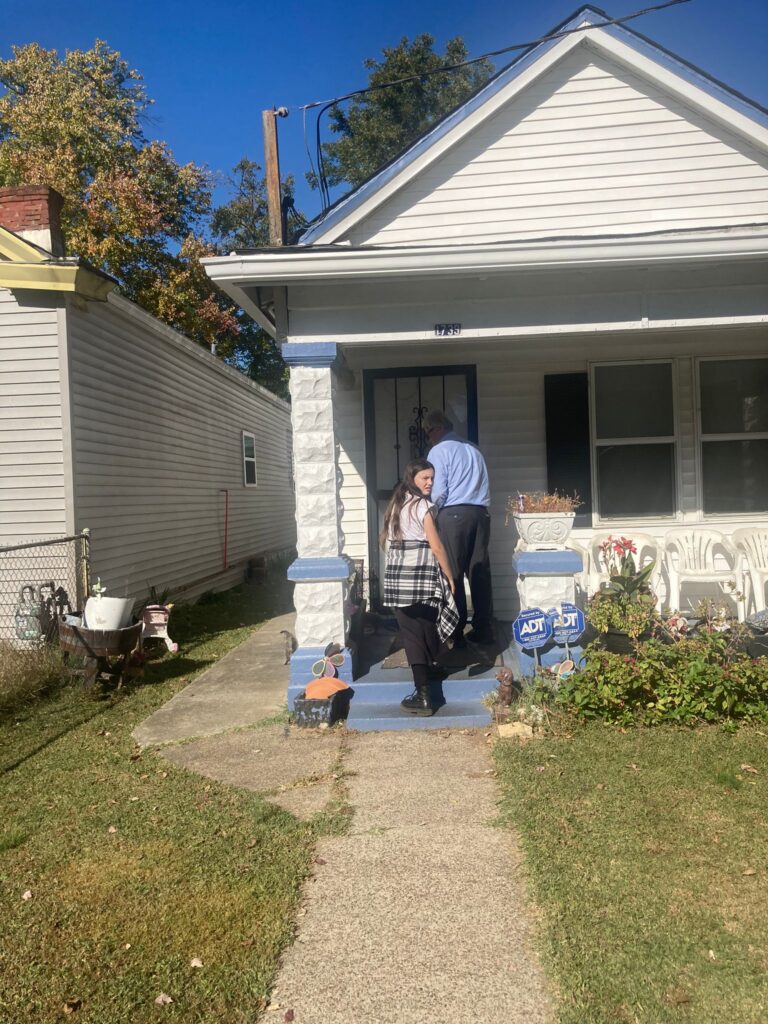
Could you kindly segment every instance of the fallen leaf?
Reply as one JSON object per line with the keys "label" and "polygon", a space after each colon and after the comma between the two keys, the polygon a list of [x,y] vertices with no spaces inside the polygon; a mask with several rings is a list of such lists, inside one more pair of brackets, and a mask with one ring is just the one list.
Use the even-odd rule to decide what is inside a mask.
{"label": "fallen leaf", "polygon": [[161,992],[154,1000],[155,1004],[159,1006],[164,1006],[173,1003],[173,999],[167,993]]}
{"label": "fallen leaf", "polygon": [[246,848],[248,849],[252,849],[259,845],[259,840],[257,839],[252,839],[246,844]]}
{"label": "fallen leaf", "polygon": [[543,772],[547,769],[545,765],[540,765],[542,766],[537,766],[535,767],[535,771],[539,772]]}
{"label": "fallen leaf", "polygon": [[759,772],[758,770],[749,764],[745,763],[740,765],[740,770],[748,773],[757,775]]}
{"label": "fallen leaf", "polygon": [[743,871],[743,875],[746,876],[751,876],[756,874],[756,869],[750,867]]}
{"label": "fallen leaf", "polygon": [[82,1005],[82,1000],[79,998],[67,999],[63,1006],[63,1014],[70,1015],[78,1011]]}
{"label": "fallen leaf", "polygon": [[284,1022],[293,1022],[295,1018],[295,1014],[293,1009],[287,1009],[283,1017]]}
{"label": "fallen leaf", "polygon": [[241,945],[244,947],[250,947],[254,945],[255,940],[253,938],[249,938],[241,941]]}
{"label": "fallen leaf", "polygon": [[30,890],[26,890],[22,895],[21,899],[24,901],[28,901],[32,899],[32,891]]}
{"label": "fallen leaf", "polygon": [[195,957],[190,960],[190,967],[195,968],[203,968],[203,963],[201,959],[197,957]]}
{"label": "fallen leaf", "polygon": [[122,947],[126,950],[128,950],[132,948],[132,944],[130,943],[125,943],[124,947]]}
{"label": "fallen leaf", "polygon": [[317,856],[319,857],[315,857],[315,863],[319,865],[324,865],[327,863],[326,860],[321,857]]}
{"label": "fallen leaf", "polygon": [[708,953],[709,959],[714,961],[716,958],[716,954],[711,948]]}
{"label": "fallen leaf", "polygon": [[625,766],[625,767],[637,772],[637,771],[641,771],[638,765],[634,763],[630,763],[626,765]]}
{"label": "fallen leaf", "polygon": [[601,783],[600,783],[596,785],[596,789],[599,790],[604,790],[605,788],[605,784]]}
{"label": "fallen leaf", "polygon": [[273,1002],[268,1005],[267,1008],[268,1011],[276,1011],[282,1008],[279,1002]]}
{"label": "fallen leaf", "polygon": [[135,802],[139,800],[139,797],[137,796],[133,796],[129,798],[130,803],[131,802]]}
{"label": "fallen leaf", "polygon": [[113,834],[117,832],[118,831],[116,827],[112,825],[111,824],[107,830],[109,834]]}
{"label": "fallen leaf", "polygon": [[139,776],[140,780],[145,780],[149,778],[149,774],[145,774],[142,774]]}

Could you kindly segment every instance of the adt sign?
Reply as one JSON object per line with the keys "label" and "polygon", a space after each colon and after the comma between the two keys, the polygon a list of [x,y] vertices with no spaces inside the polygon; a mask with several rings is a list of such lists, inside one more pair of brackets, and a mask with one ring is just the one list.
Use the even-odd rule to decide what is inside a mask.
{"label": "adt sign", "polygon": [[548,616],[543,610],[538,608],[522,611],[513,624],[513,632],[515,640],[519,646],[525,649],[535,649],[545,646],[552,637],[552,624]]}
{"label": "adt sign", "polygon": [[585,619],[581,610],[571,603],[562,603],[559,612],[556,608],[549,612],[553,625],[553,635],[555,642],[560,645],[573,642],[581,636],[585,629]]}

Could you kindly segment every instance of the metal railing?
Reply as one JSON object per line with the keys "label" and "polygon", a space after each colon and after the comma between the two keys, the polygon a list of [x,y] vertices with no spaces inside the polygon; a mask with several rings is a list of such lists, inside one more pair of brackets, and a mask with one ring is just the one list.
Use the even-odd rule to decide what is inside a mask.
{"label": "metal railing", "polygon": [[89,532],[87,529],[76,535],[35,541],[0,548],[0,640],[27,644],[56,638],[58,616],[69,611],[82,611],[90,589],[90,549]]}

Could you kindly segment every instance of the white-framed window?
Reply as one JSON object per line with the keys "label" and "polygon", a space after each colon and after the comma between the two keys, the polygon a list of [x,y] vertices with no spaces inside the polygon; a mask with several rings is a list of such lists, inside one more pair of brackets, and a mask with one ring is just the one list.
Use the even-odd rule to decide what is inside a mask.
{"label": "white-framed window", "polygon": [[705,515],[763,513],[768,512],[768,357],[732,358],[699,358],[697,365],[699,455],[702,508]]}
{"label": "white-framed window", "polygon": [[242,431],[243,480],[244,486],[257,486],[256,450],[256,439],[254,434],[244,431]]}
{"label": "white-framed window", "polygon": [[675,376],[672,360],[591,364],[590,368],[591,418],[594,505],[600,519],[673,518],[678,509],[677,476],[677,436],[675,408]]}

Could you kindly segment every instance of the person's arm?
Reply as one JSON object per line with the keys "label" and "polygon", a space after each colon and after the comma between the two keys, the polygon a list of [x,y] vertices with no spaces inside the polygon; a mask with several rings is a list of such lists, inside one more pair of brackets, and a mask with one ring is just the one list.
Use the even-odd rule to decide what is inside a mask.
{"label": "person's arm", "polygon": [[455,583],[446,550],[439,536],[432,513],[429,513],[425,516],[423,524],[426,538],[437,560],[439,565],[449,584],[452,593],[455,593]]}
{"label": "person's arm", "polygon": [[439,444],[431,449],[428,455],[428,459],[434,467],[435,475],[430,499],[438,509],[442,508],[447,500],[449,492],[446,450],[445,445],[442,452]]}

